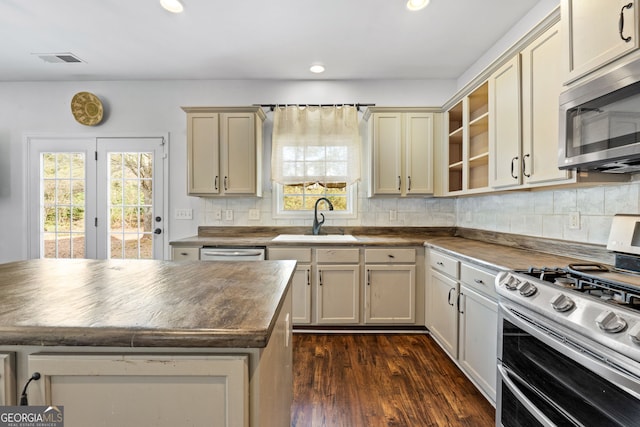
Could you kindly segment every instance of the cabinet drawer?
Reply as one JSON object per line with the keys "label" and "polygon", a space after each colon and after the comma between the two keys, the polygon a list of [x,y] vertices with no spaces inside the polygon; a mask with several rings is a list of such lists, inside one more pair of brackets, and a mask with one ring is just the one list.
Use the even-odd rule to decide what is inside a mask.
{"label": "cabinet drawer", "polygon": [[200,247],[173,247],[172,250],[172,260],[177,261],[184,261],[199,260]]}
{"label": "cabinet drawer", "polygon": [[493,273],[488,272],[464,263],[462,263],[460,272],[461,282],[474,289],[494,299],[497,299],[497,295],[494,284],[496,275]]}
{"label": "cabinet drawer", "polygon": [[459,276],[459,266],[460,262],[454,258],[435,251],[430,251],[430,266],[434,269],[442,272],[452,277],[457,279]]}
{"label": "cabinet drawer", "polygon": [[382,248],[378,249],[365,249],[365,263],[383,263],[387,264],[398,263],[415,263],[416,256],[415,249],[403,248]]}
{"label": "cabinet drawer", "polygon": [[306,247],[304,248],[301,247],[297,248],[268,248],[268,256],[267,256],[269,260],[295,260],[299,262],[310,263],[311,261],[311,248]]}
{"label": "cabinet drawer", "polygon": [[330,248],[326,249],[316,249],[316,261],[319,263],[359,263],[359,249],[355,248]]}

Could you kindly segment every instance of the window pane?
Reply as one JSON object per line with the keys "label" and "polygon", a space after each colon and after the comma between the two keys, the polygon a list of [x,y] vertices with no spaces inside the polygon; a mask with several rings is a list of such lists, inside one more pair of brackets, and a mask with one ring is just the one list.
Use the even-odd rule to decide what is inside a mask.
{"label": "window pane", "polygon": [[[283,186],[283,208],[285,211],[310,210],[314,209],[316,200],[321,197],[326,197],[332,202],[335,211],[346,211],[348,207],[347,198],[347,188],[345,183],[331,184],[331,186],[327,186],[316,183],[306,185],[289,185]],[[319,205],[319,209],[327,209],[326,205]]]}
{"label": "window pane", "polygon": [[110,257],[131,259],[142,258],[153,258],[153,240],[151,232],[153,226],[152,197],[153,188],[152,175],[152,167],[153,157],[152,153],[110,153],[113,162],[120,161],[120,168],[112,168],[112,173],[109,178],[111,182],[110,186],[112,194],[110,198]]}

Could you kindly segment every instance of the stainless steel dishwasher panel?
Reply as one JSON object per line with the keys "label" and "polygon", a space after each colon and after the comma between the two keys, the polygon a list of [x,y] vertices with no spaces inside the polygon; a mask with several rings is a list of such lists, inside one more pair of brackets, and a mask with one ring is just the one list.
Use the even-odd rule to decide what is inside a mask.
{"label": "stainless steel dishwasher panel", "polygon": [[260,261],[265,259],[265,248],[259,247],[254,248],[212,247],[204,247],[200,249],[200,260],[205,261]]}

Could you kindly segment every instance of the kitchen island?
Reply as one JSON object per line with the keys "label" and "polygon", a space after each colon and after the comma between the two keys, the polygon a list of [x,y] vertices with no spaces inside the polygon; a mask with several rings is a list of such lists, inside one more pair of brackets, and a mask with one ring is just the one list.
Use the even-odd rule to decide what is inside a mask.
{"label": "kitchen island", "polygon": [[295,268],[295,261],[180,263],[146,260],[119,261],[79,260],[30,260],[0,265],[0,350],[4,355],[4,372],[0,373],[3,404],[15,404],[15,397],[35,371],[42,376],[28,386],[29,403],[33,405],[64,405],[66,427],[93,425],[144,426],[280,426],[289,424],[292,393],[290,280]]}

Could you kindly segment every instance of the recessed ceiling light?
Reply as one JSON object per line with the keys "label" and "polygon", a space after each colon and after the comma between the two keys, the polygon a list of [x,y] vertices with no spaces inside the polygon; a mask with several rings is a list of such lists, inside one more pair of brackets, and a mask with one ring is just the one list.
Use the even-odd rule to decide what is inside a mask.
{"label": "recessed ceiling light", "polygon": [[429,4],[429,0],[407,0],[407,2],[406,6],[408,10],[415,11],[420,10],[424,8]]}
{"label": "recessed ceiling light", "polygon": [[163,8],[168,11],[174,13],[179,13],[183,12],[184,8],[182,4],[179,0],[160,0],[160,3]]}
{"label": "recessed ceiling light", "polygon": [[314,64],[310,67],[310,71],[317,74],[319,73],[323,73],[325,71],[325,67],[323,65],[319,64]]}

